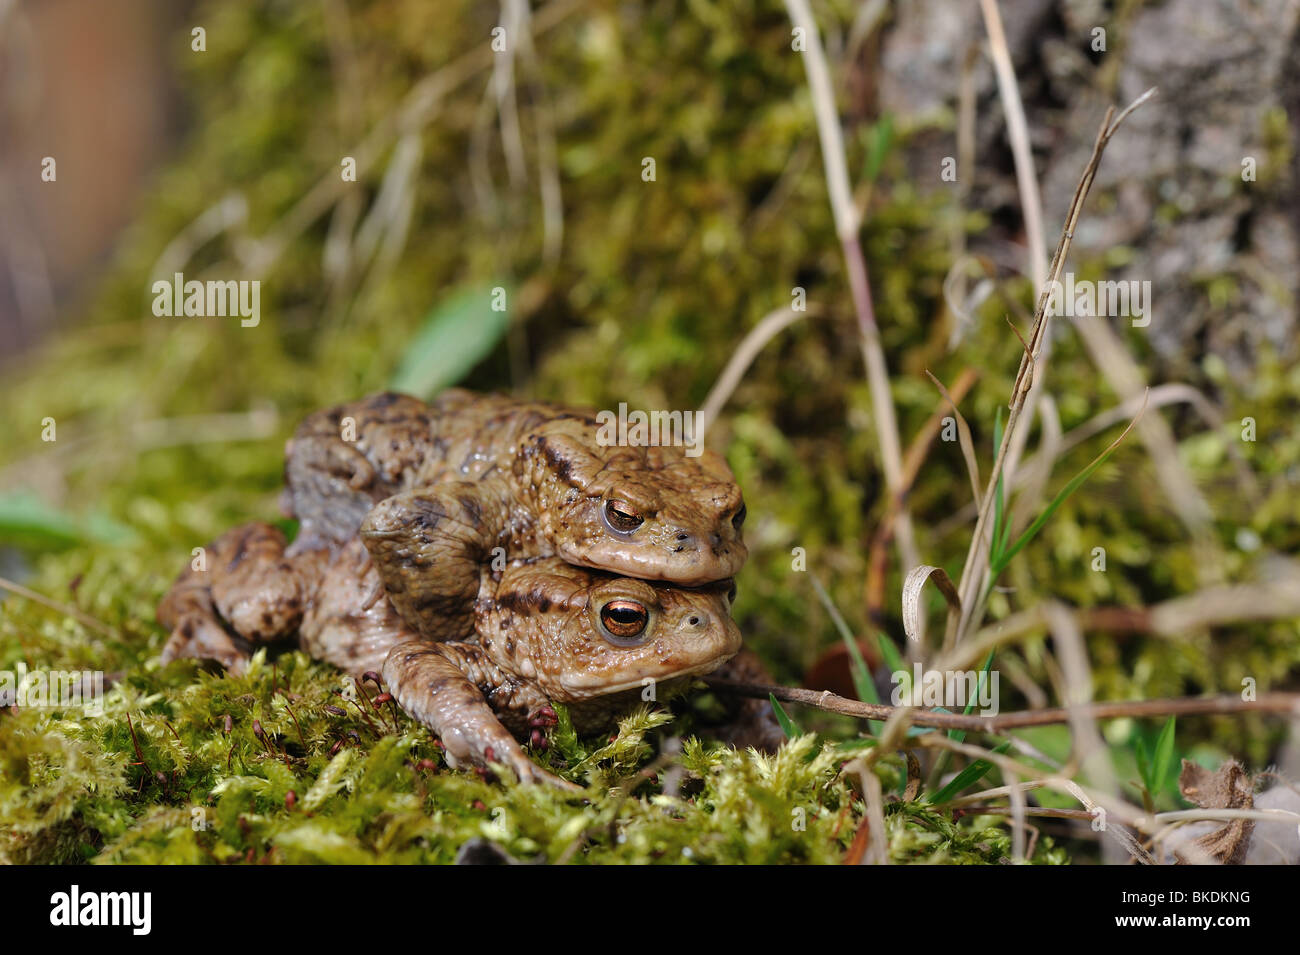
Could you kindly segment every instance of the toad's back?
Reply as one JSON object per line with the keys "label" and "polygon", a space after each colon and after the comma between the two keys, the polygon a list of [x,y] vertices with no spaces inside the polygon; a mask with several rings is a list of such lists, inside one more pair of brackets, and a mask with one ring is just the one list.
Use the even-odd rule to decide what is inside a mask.
{"label": "toad's back", "polygon": [[371,504],[402,491],[447,481],[476,481],[493,474],[511,475],[519,461],[532,453],[526,439],[544,430],[562,430],[591,437],[598,425],[592,413],[539,402],[526,402],[499,395],[480,395],[460,389],[449,389],[429,403],[390,391],[313,413],[304,420],[286,446],[286,489],[283,507],[287,516],[300,518],[307,541],[343,541],[354,535]]}

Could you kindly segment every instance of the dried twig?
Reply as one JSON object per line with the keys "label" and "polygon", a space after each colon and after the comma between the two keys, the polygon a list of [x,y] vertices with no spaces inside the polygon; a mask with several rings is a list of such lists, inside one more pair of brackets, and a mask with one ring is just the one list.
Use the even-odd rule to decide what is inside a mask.
{"label": "dried twig", "polygon": [[770,694],[780,701],[796,703],[852,717],[882,721],[905,715],[904,722],[912,725],[990,733],[998,733],[1021,728],[1069,723],[1073,715],[1093,720],[1125,718],[1149,718],[1176,715],[1217,715],[1250,711],[1300,715],[1300,693],[1263,692],[1256,700],[1247,701],[1233,695],[1111,702],[1095,702],[1071,706],[984,716],[929,711],[918,708],[865,703],[848,699],[826,691],[736,682],[706,676],[704,680],[711,688],[741,696],[764,699]]}

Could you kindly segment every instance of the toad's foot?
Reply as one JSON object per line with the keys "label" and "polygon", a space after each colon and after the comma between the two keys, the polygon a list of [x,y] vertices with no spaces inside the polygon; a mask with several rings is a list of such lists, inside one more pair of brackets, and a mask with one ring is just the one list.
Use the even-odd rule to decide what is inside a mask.
{"label": "toad's foot", "polygon": [[161,653],[161,662],[165,664],[183,658],[215,660],[232,674],[238,675],[244,673],[250,654],[249,645],[231,634],[223,627],[211,601],[209,588],[197,582],[178,582],[167,594],[158,610],[158,620],[161,625],[170,629],[171,633]]}
{"label": "toad's foot", "polygon": [[366,516],[360,532],[390,599],[404,621],[423,636],[436,640],[454,639],[473,629],[473,608],[479,591],[481,566],[486,563],[508,519],[508,497],[499,482],[487,480],[476,482],[446,482],[435,487],[405,492],[380,501]]}
{"label": "toad's foot", "polygon": [[203,550],[178,578],[159,605],[157,620],[172,633],[161,654],[163,664],[179,658],[213,659],[222,664],[232,674],[243,674],[251,654],[251,644],[281,638],[294,632],[302,619],[304,602],[300,577],[284,558],[285,538],[278,529],[264,523],[252,523],[230,530]]}
{"label": "toad's foot", "polygon": [[[729,719],[719,727],[709,727],[706,734],[738,749],[752,748],[767,754],[775,753],[786,739],[769,701],[757,699],[738,699],[730,701]],[[772,684],[775,680],[771,673],[753,652],[746,648],[711,674],[712,676],[743,683]]]}
{"label": "toad's foot", "polygon": [[[546,783],[571,792],[581,792],[581,788],[535,765],[490,708],[481,686],[494,696],[493,687],[500,687],[503,676],[475,646],[412,641],[393,648],[385,662],[382,675],[390,691],[407,713],[438,735],[453,767],[466,762],[485,767],[503,763],[523,783]],[[502,687],[508,696],[518,687]]]}

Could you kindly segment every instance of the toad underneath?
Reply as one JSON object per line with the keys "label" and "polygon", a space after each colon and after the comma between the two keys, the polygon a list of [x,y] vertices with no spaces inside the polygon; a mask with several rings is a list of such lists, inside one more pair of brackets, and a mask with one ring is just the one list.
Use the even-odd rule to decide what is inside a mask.
{"label": "toad underneath", "polygon": [[380,671],[390,692],[407,713],[439,735],[452,764],[505,765],[522,780],[573,787],[534,764],[515,738],[554,724],[553,702],[566,704],[579,733],[600,728],[641,699],[642,688],[708,673],[738,654],[742,639],[730,615],[731,581],[695,589],[649,583],[575,567],[554,557],[512,562],[498,573],[485,566],[473,608],[473,627],[437,642],[416,633],[395,611],[369,553],[356,538],[344,545],[287,555],[283,532],[267,524],[253,523],[230,530],[209,546],[206,570],[185,569],[159,606],[158,621],[172,632],[162,660],[189,657],[216,659],[234,673],[243,670],[253,645],[296,635],[303,650],[358,677]]}

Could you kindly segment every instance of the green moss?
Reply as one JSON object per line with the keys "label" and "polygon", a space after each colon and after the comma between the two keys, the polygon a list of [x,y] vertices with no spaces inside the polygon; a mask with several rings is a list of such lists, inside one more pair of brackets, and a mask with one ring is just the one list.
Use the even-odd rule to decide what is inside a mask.
{"label": "green moss", "polygon": [[[75,525],[128,527],[129,538],[93,533],[59,553],[28,550],[31,586],[108,624],[111,638],[18,597],[0,604],[0,665],[103,670],[117,679],[102,717],[71,721],[52,711],[0,711],[0,824],[3,858],[16,861],[450,861],[467,838],[484,837],[521,859],[593,861],[836,861],[844,856],[864,811],[826,748],[802,739],[771,761],[686,739],[677,798],[663,793],[668,773],[637,781],[665,734],[692,732],[689,717],[658,710],[630,715],[613,742],[558,735],[545,758],[556,771],[591,784],[585,801],[448,772],[426,733],[386,714],[331,716],[340,674],[292,653],[232,681],[180,664],[159,670],[155,603],[190,552],[236,522],[275,518],[285,436],[308,410],[385,387],[430,309],[470,282],[530,288],[536,304],[514,313],[507,343],[466,376],[465,384],[599,406],[697,407],[743,334],[801,285],[822,308],[760,354],[709,437],[731,460],[748,499],[750,558],[735,612],[748,642],[789,682],[840,639],[790,552],[800,546],[856,632],[869,633],[863,598],[868,543],[885,507],[876,438],[800,60],[780,5],[736,1],[626,4],[585,10],[538,39],[540,76],[525,72],[520,92],[529,163],[535,166],[537,88],[545,86],[555,115],[566,230],[558,263],[545,261],[535,171],[526,189],[511,191],[496,140],[479,172],[493,178],[498,204],[479,204],[468,157],[485,74],[447,93],[435,118],[421,129],[408,235],[397,256],[360,260],[342,281],[322,267],[334,210],[292,232],[262,278],[262,324],[154,318],[148,308],[155,265],[171,241],[223,196],[239,196],[247,221],[204,243],[184,268],[239,276],[255,240],[282,233],[284,216],[428,75],[483,42],[496,18],[473,3],[372,0],[350,5],[358,116],[341,120],[324,23],[312,5],[202,3],[209,53],[180,55],[192,129],[179,156],[162,171],[87,308],[0,383],[6,483],[37,489]],[[883,157],[862,231],[905,442],[938,404],[924,369],[949,382],[969,363],[983,375],[964,408],[987,468],[995,410],[1005,403],[1021,353],[996,296],[981,309],[959,350],[949,353],[943,293],[953,209],[945,192],[917,194],[898,151]],[[1196,588],[1196,557],[1158,490],[1142,447],[1132,438],[1015,561],[990,610],[999,617],[1051,596],[1077,605],[1156,603]],[[1166,413],[1215,512],[1231,576],[1246,577],[1257,554],[1238,550],[1244,527],[1261,551],[1300,551],[1294,476],[1300,469],[1300,372],[1265,354],[1253,379],[1238,384],[1208,360],[1191,381],[1226,407],[1229,426],[1216,435],[1178,408]],[[1088,637],[1098,697],[1121,698],[1235,689],[1248,674],[1264,689],[1295,678],[1300,648],[1294,621],[1249,624],[1172,641],[1099,633]],[[890,804],[890,851],[897,861],[997,861],[1009,853],[1006,820],[964,818]],[[925,559],[958,575],[972,528],[951,520],[970,495],[958,446],[937,442],[910,498]],[[1071,334],[1057,340],[1048,381],[1066,431],[1115,402]],[[1180,725],[1179,743],[1212,745],[1261,765],[1277,743],[1274,722],[1208,718]],[[1043,641],[1029,640],[1011,661],[1042,687],[1053,680]],[[1234,441],[1260,478],[1260,502],[1242,500],[1227,449]],[[392,148],[359,171],[361,217],[382,188]],[[1107,443],[1103,435],[1061,461],[1049,494]],[[237,438],[204,443],[216,413],[236,415]],[[850,127],[848,168],[863,169],[871,138]],[[828,27],[846,31],[854,10],[840,2],[818,7]],[[833,739],[853,735],[847,721],[797,715]],[[1236,421],[1256,418],[1259,440],[1243,444]],[[1087,571],[1094,546],[1107,548],[1107,573]],[[900,641],[899,607],[891,601],[883,629]],[[899,791],[897,765],[877,767],[888,792]],[[905,569],[890,563],[886,593],[898,595]],[[1035,859],[1061,862],[1062,851],[1042,839]],[[44,417],[59,422],[54,446],[39,440]],[[641,182],[642,157],[657,159],[657,182]],[[278,414],[268,430],[247,413],[265,406]],[[1025,703],[1005,680],[1003,710]],[[1135,333],[1127,341],[1141,362],[1152,358]],[[1006,291],[1030,306],[1027,286],[1010,282]]]}

